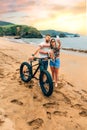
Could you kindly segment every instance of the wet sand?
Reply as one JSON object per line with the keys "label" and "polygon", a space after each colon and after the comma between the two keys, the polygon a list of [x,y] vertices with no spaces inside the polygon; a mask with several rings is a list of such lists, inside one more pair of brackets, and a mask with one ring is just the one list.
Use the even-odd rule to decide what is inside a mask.
{"label": "wet sand", "polygon": [[83,56],[69,54],[61,53],[61,66],[60,70],[58,87],[54,89],[53,95],[48,98],[43,95],[39,86],[38,85],[38,81],[36,80],[35,79],[26,84],[27,83],[22,82],[19,75],[19,71],[20,65],[23,61],[27,61],[28,58],[36,48],[35,46],[23,43],[14,43],[4,38],[0,38],[0,130],[54,130],[87,130],[87,79],[86,81],[87,73],[87,68],[86,70],[87,62],[87,57]]}

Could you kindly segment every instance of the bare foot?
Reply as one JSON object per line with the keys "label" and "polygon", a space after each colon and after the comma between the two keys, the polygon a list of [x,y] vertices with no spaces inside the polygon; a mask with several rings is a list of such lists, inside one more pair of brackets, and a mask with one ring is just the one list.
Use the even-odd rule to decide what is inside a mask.
{"label": "bare foot", "polygon": [[53,80],[53,83],[55,83],[55,80]]}
{"label": "bare foot", "polygon": [[56,88],[58,86],[56,82],[55,85]]}

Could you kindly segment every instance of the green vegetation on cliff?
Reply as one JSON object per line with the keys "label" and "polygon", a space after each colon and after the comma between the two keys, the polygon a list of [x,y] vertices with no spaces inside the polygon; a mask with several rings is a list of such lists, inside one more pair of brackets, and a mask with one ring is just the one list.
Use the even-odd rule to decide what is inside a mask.
{"label": "green vegetation on cliff", "polygon": [[42,38],[42,36],[40,32],[41,31],[39,31],[35,28],[30,26],[24,25],[17,25],[7,24],[9,25],[1,26],[0,27],[0,36],[16,36],[20,38],[22,37],[25,38]]}

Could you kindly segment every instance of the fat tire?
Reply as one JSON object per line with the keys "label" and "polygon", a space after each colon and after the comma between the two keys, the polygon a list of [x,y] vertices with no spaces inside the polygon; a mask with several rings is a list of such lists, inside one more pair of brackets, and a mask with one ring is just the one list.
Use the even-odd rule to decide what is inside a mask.
{"label": "fat tire", "polygon": [[[51,94],[53,93],[53,85],[52,78],[49,72],[45,70],[44,70],[42,71],[41,71],[39,79],[41,89],[44,95],[48,97],[52,95]],[[43,80],[44,74],[46,76],[49,84],[49,90],[48,92],[44,86]]]}
{"label": "fat tire", "polygon": [[[28,82],[32,79],[32,66],[28,63],[27,62],[23,62],[20,66],[20,76],[21,80],[27,83]],[[23,67],[26,66],[27,67],[29,71],[29,75],[27,79],[25,78],[23,72]]]}

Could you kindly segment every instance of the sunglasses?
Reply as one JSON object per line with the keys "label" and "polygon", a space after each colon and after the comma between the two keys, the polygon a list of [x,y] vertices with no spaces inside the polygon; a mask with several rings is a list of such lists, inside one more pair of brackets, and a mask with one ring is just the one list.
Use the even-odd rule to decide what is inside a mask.
{"label": "sunglasses", "polygon": [[51,41],[52,43],[56,41],[54,40]]}

